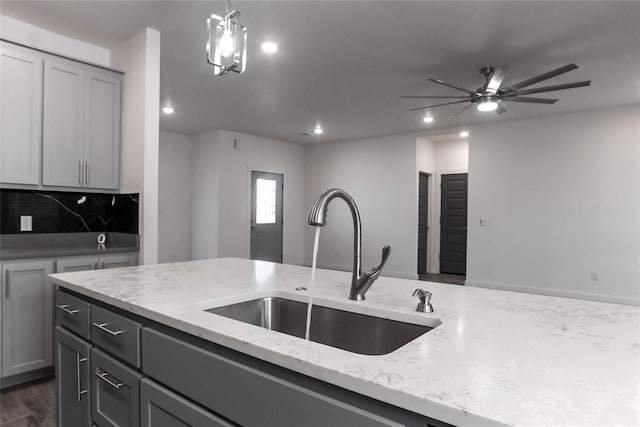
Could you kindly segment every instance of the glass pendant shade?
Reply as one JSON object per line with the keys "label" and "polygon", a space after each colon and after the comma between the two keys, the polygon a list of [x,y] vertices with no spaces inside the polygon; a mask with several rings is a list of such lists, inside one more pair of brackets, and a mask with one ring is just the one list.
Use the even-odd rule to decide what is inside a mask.
{"label": "glass pendant shade", "polygon": [[245,72],[246,65],[247,29],[239,23],[240,14],[237,10],[233,10],[224,17],[213,14],[207,19],[208,37],[206,48],[208,62],[214,66],[214,75],[220,75],[227,74],[232,71],[238,73]]}

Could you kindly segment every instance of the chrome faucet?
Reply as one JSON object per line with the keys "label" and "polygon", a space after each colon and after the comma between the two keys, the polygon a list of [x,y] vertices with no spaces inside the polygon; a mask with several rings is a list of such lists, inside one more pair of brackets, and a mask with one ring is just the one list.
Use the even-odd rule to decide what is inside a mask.
{"label": "chrome faucet", "polygon": [[362,275],[361,260],[361,224],[359,212],[356,204],[352,197],[343,190],[334,188],[326,191],[316,199],[308,217],[308,225],[325,227],[327,210],[329,203],[336,197],[344,200],[348,206],[352,214],[354,229],[354,254],[352,280],[349,299],[359,301],[365,300],[365,294],[377,279],[391,252],[391,247],[387,245],[382,249],[382,259],[379,265],[368,270]]}

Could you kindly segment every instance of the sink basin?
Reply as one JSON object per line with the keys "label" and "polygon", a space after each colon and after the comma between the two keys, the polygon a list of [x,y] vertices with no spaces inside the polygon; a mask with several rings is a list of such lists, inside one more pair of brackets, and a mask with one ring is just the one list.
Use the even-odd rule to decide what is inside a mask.
{"label": "sink basin", "polygon": [[[314,304],[312,310],[312,319],[310,333],[310,340],[352,352],[367,355],[381,355],[390,353],[432,329],[431,327],[351,312]],[[278,297],[265,297],[205,310],[208,312],[304,339],[306,325],[307,303]]]}

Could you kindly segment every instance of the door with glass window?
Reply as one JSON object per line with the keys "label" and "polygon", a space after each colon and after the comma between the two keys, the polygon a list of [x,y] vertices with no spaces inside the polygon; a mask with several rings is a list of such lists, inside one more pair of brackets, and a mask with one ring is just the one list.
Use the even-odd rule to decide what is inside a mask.
{"label": "door with glass window", "polygon": [[251,176],[252,183],[251,188],[251,220],[250,255],[251,259],[278,262],[282,263],[283,231],[283,175],[263,172],[252,171]]}

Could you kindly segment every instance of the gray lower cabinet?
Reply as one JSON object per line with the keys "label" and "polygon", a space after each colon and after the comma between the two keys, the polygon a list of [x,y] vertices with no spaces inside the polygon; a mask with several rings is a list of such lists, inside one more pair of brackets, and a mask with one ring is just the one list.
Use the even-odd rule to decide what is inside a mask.
{"label": "gray lower cabinet", "polygon": [[137,266],[137,254],[124,254],[122,255],[107,255],[99,257],[99,268],[104,269],[126,267]]}
{"label": "gray lower cabinet", "polygon": [[115,254],[87,257],[77,257],[60,259],[56,261],[56,270],[58,273],[62,273],[78,271],[83,271],[134,266],[137,265],[137,254],[133,253],[127,253],[125,254]]}
{"label": "gray lower cabinet", "polygon": [[0,78],[0,123],[0,179],[0,183],[38,185],[40,181],[41,134],[42,122],[43,58],[29,49],[4,42],[0,42],[1,51]]}
{"label": "gray lower cabinet", "polygon": [[134,427],[140,425],[139,406],[139,396],[141,375],[135,371],[97,349],[93,348],[91,352],[90,361],[91,368],[92,416],[93,421],[102,427]]}
{"label": "gray lower cabinet", "polygon": [[141,380],[140,389],[141,427],[231,427],[233,425],[205,410],[165,388],[146,378]]}
{"label": "gray lower cabinet", "polygon": [[56,379],[56,384],[58,400],[57,425],[61,427],[82,427],[91,425],[91,392],[89,380],[90,376],[90,344],[57,326],[55,331]]}
{"label": "gray lower cabinet", "polygon": [[245,427],[255,426],[266,427],[297,426],[314,427],[337,426],[379,427],[426,426],[424,418],[398,410],[390,409],[382,405],[376,405],[351,393],[314,389],[313,382],[296,375],[291,375],[282,369],[231,353],[227,355],[225,350],[209,351],[152,329],[144,328],[142,332],[142,369],[145,374],[161,382],[205,407]]}
{"label": "gray lower cabinet", "polygon": [[56,273],[63,273],[79,271],[85,271],[98,269],[99,264],[98,257],[94,256],[95,257],[84,257],[70,258],[60,259],[56,261]]}
{"label": "gray lower cabinet", "polygon": [[16,261],[2,263],[2,304],[1,308],[2,316],[2,377],[5,377],[51,366],[53,362],[53,344],[52,340],[53,320],[53,288],[48,277],[53,271],[53,263],[49,261],[41,261],[21,262]]}

